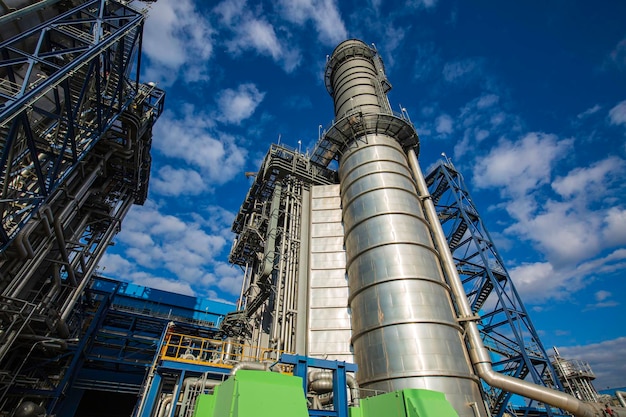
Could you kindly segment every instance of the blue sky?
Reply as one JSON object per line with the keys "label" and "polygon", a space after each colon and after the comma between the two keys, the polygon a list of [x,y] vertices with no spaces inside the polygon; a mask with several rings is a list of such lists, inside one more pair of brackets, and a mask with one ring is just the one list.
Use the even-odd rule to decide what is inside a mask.
{"label": "blue sky", "polygon": [[529,2],[414,0],[396,1],[277,0],[257,2],[241,0],[214,2],[161,0],[151,5],[144,35],[143,78],[167,90],[166,109],[154,129],[153,161],[149,200],[129,213],[115,242],[101,263],[103,274],[144,285],[201,297],[233,301],[238,297],[242,273],[226,263],[233,236],[229,227],[250,185],[244,172],[255,171],[272,141],[311,150],[317,139],[320,125],[327,127],[333,118],[333,105],[322,80],[326,56],[345,38],[356,38],[375,44],[383,57],[391,84],[390,100],[396,111],[405,106],[421,137],[421,166],[426,172],[444,151],[462,173],[547,349],[557,345],[562,356],[589,361],[597,375],[596,388],[626,386],[626,306],[626,197],[626,44],[626,3],[617,0]]}

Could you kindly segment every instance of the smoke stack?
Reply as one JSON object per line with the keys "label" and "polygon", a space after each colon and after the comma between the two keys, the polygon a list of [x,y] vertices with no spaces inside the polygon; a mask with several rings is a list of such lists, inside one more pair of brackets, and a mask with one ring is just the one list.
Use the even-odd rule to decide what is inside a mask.
{"label": "smoke stack", "polygon": [[326,86],[334,101],[336,122],[327,134],[334,143],[340,143],[339,175],[341,191],[352,329],[352,342],[355,360],[359,367],[357,377],[360,386],[367,389],[389,391],[407,388],[423,388],[444,392],[461,417],[475,417],[474,407],[479,407],[481,415],[486,415],[478,380],[472,371],[462,336],[463,329],[457,322],[449,287],[445,282],[438,253],[434,248],[428,223],[425,219],[405,151],[418,147],[418,138],[411,124],[403,118],[393,115],[385,93],[391,88],[385,76],[383,63],[376,51],[361,41],[349,39],[338,46],[328,61],[326,69]]}

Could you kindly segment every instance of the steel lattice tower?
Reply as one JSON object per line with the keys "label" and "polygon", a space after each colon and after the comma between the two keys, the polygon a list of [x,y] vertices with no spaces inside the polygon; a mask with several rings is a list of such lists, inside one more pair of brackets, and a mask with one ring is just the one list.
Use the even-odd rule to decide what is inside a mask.
{"label": "steel lattice tower", "polygon": [[151,162],[152,126],[163,110],[164,92],[153,85],[139,83],[140,63],[144,14],[122,2],[101,0],[67,2],[22,0],[15,5],[15,9],[0,18],[0,410],[10,410],[30,394],[47,403],[48,413],[53,412],[68,383],[85,346],[76,336],[89,324],[84,313],[91,302],[85,291],[100,259],[120,227],[120,223],[132,204],[141,204],[146,200]]}
{"label": "steel lattice tower", "polygon": [[[480,328],[484,342],[494,358],[494,369],[502,373],[517,378],[530,380],[536,384],[562,390],[559,380],[518,293],[490,236],[480,216],[461,175],[448,159],[445,163],[440,162],[426,178],[430,193],[435,206],[473,311],[480,314],[482,319]],[[489,398],[491,411],[494,416],[504,416],[513,394],[494,387],[485,387]],[[548,415],[553,415],[552,409],[546,408]]]}

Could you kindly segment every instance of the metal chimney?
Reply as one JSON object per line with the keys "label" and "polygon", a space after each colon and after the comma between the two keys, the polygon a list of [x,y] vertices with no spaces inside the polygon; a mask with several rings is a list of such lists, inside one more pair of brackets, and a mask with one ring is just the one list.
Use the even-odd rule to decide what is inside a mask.
{"label": "metal chimney", "polygon": [[326,135],[329,140],[339,145],[339,174],[345,234],[346,257],[355,361],[359,365],[358,380],[361,387],[374,390],[392,391],[407,388],[424,388],[444,392],[461,417],[474,417],[487,414],[482,400],[479,380],[472,370],[462,335],[463,330],[456,318],[449,286],[445,282],[438,253],[434,248],[429,224],[425,219],[405,151],[418,147],[417,135],[411,124],[402,117],[392,113],[385,93],[391,88],[385,76],[382,60],[373,48],[358,40],[349,40],[340,44],[329,58],[326,69],[326,86],[334,101],[336,122]]}

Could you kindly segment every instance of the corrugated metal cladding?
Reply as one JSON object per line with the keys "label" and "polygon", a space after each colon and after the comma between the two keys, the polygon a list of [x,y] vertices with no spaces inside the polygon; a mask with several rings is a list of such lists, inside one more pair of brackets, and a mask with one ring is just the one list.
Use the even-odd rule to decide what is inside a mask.
{"label": "corrugated metal cladding", "polygon": [[346,262],[344,246],[344,236],[339,185],[312,186],[311,200],[310,249],[309,312],[307,348],[309,356],[318,357],[349,362],[355,362],[350,347],[351,330],[350,315],[348,307],[348,284],[346,274]]}

